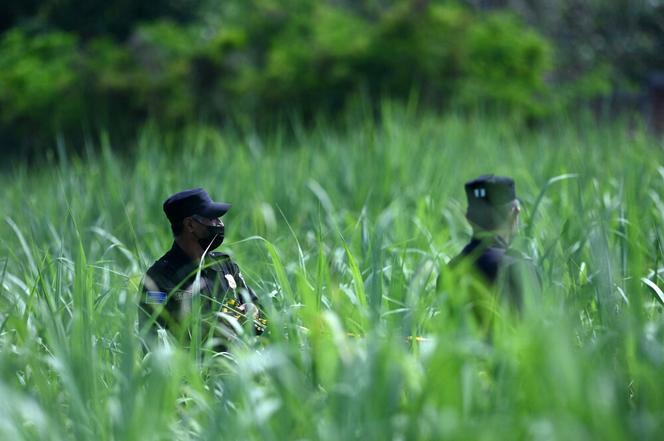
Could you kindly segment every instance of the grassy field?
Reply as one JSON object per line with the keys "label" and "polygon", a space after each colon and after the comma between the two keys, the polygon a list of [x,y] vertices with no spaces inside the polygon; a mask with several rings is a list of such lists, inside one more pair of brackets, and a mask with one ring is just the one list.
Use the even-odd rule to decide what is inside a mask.
{"label": "grassy field", "polygon": [[[263,137],[247,131],[194,130],[178,141],[147,129],[123,158],[103,138],[85,160],[56,155],[41,169],[16,168],[0,177],[0,440],[165,440],[178,439],[273,440],[597,440],[660,439],[664,430],[664,144],[638,127],[567,120],[521,134],[505,122],[451,116],[415,115],[402,108],[386,106],[380,121],[357,117],[345,130],[320,127]],[[203,185],[215,198],[235,204],[226,217],[226,251],[231,253],[266,306],[271,333],[259,339],[244,336],[228,354],[195,353],[172,344],[144,355],[135,324],[137,289],[143,271],[170,246],[170,231],[160,205],[173,191]],[[461,249],[470,234],[464,218],[463,182],[486,172],[513,176],[524,207],[520,237],[515,246],[532,256],[542,277],[543,293],[531,292],[521,318],[499,310],[490,345],[476,329],[464,303],[465,287],[445,275],[445,263]]]}

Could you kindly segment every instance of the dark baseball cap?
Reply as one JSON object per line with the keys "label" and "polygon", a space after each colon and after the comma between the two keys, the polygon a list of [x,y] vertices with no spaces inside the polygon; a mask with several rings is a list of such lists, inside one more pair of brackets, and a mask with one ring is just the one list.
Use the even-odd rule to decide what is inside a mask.
{"label": "dark baseball cap", "polygon": [[506,177],[490,175],[484,175],[465,183],[465,189],[468,202],[467,218],[472,222],[488,230],[494,229],[503,221],[507,213],[506,209],[512,202],[516,200],[515,184],[512,178]]}
{"label": "dark baseball cap", "polygon": [[195,188],[175,193],[166,200],[163,205],[163,209],[171,224],[177,224],[187,217],[197,215],[211,219],[217,218],[222,216],[231,208],[230,204],[222,202],[214,202],[206,191],[201,188]]}

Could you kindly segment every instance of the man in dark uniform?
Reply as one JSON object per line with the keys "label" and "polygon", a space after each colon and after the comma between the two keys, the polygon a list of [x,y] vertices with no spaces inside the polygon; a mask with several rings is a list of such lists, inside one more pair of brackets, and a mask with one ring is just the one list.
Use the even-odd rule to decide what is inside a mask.
{"label": "man in dark uniform", "polygon": [[257,308],[257,298],[253,291],[247,286],[238,266],[225,254],[212,251],[222,244],[224,237],[224,225],[220,218],[230,209],[230,204],[214,202],[205,190],[198,188],[175,193],[164,202],[163,209],[170,223],[174,238],[172,248],[148,269],[143,280],[140,304],[140,328],[147,327],[154,331],[159,328],[167,329],[177,336],[192,337],[192,308],[199,308],[204,326],[201,327],[202,337],[217,335],[216,330],[226,329],[221,322],[219,312],[235,318],[241,322],[247,319],[254,321],[254,329],[258,334],[263,331],[265,323]]}
{"label": "man in dark uniform", "polygon": [[[506,303],[515,310],[520,310],[523,304],[524,290],[537,284],[534,268],[527,257],[508,248],[518,230],[518,222],[520,210],[519,202],[516,197],[514,181],[510,178],[491,175],[486,175],[465,183],[465,189],[468,202],[466,217],[473,229],[473,235],[470,242],[465,246],[461,253],[450,261],[449,267],[475,277],[486,289],[470,294],[475,314],[481,322],[488,323],[488,316],[495,308],[496,300]],[[495,295],[497,290],[498,299]]]}

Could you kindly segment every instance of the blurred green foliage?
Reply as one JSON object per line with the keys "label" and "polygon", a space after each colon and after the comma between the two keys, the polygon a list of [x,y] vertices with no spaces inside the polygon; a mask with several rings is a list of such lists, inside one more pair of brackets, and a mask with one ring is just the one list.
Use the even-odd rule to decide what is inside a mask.
{"label": "blurred green foliage", "polygon": [[[85,159],[66,154],[35,171],[23,166],[0,176],[0,374],[0,439],[15,441],[312,440],[321,441],[409,440],[656,441],[664,432],[664,244],[664,148],[639,125],[553,118],[534,131],[518,131],[509,121],[430,112],[385,102],[379,115],[356,115],[344,130],[323,123],[298,133],[298,139],[236,130],[194,129],[179,138],[147,126],[125,159],[105,137]],[[137,288],[144,270],[171,245],[172,235],[161,205],[169,193],[199,185],[235,206],[225,217],[227,236],[221,251],[231,253],[268,312],[270,331],[258,340],[244,332],[223,355],[173,343],[147,354],[140,349],[144,332],[135,326]],[[542,278],[542,290],[529,291],[520,317],[497,307],[490,342],[477,328],[469,296],[472,285],[457,278],[444,264],[465,245],[471,230],[465,219],[464,181],[487,171],[513,176],[522,202],[523,228],[514,247],[531,255]]]}
{"label": "blurred green foliage", "polygon": [[498,112],[518,123],[535,121],[573,105],[624,90],[639,90],[651,72],[664,69],[664,7],[661,2],[612,0],[606,1],[565,0],[558,2],[507,0],[464,1],[460,0],[313,1],[307,0],[205,0],[111,1],[49,0],[42,2],[10,2],[0,20],[0,141],[6,148],[40,151],[50,144],[56,132],[68,139],[103,129],[125,133],[150,120],[172,129],[194,121],[222,122],[231,119],[250,125],[294,116],[310,119],[320,114],[337,114],[358,96],[371,103],[383,98],[418,101],[430,108]]}
{"label": "blurred green foliage", "polygon": [[100,36],[110,35],[115,38],[123,39],[130,35],[138,23],[157,19],[166,18],[184,23],[195,19],[203,4],[203,0],[152,0],[148,1],[134,0],[9,0],[4,2],[0,12],[0,33],[14,26],[18,26],[36,29],[56,28],[60,30],[74,33],[85,39]]}
{"label": "blurred green foliage", "polygon": [[483,106],[513,113],[520,120],[541,117],[547,109],[545,75],[552,68],[551,47],[547,41],[510,12],[480,13],[455,1],[429,2],[395,1],[377,5],[372,3],[314,2],[298,0],[251,0],[204,7],[195,21],[175,16],[137,23],[130,33],[116,32],[98,26],[98,33],[77,25],[65,26],[69,33],[52,27],[16,27],[0,35],[0,133],[20,145],[49,143],[54,132],[69,134],[101,128],[130,126],[149,119],[171,128],[199,119],[217,121],[230,118],[253,122],[297,114],[309,118],[320,113],[337,114],[354,96],[402,98],[416,97],[435,108],[472,108]]}
{"label": "blurred green foliage", "polygon": [[0,43],[0,117],[3,124],[21,128],[30,129],[34,123],[40,123],[45,130],[53,130],[62,125],[76,124],[76,120],[71,118],[82,112],[80,94],[76,89],[81,76],[77,68],[82,58],[77,50],[76,36],[68,33],[56,32],[29,37],[20,30],[12,30],[4,35]]}
{"label": "blurred green foliage", "polygon": [[558,0],[554,2],[547,0],[507,0],[508,6],[521,17],[552,41],[556,48],[556,81],[569,86],[571,95],[589,96],[606,95],[615,90],[622,91],[637,90],[643,87],[650,75],[657,71],[664,71],[664,3],[660,0]]}

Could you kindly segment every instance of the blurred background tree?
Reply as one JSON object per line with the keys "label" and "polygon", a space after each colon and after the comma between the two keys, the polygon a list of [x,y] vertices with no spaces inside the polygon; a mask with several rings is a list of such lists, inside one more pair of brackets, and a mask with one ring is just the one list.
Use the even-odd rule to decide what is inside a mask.
{"label": "blurred background tree", "polygon": [[555,85],[569,86],[564,91],[573,98],[593,98],[599,96],[619,98],[629,95],[637,96],[653,86],[652,82],[664,69],[664,3],[660,0],[561,0],[553,2],[542,0],[508,0],[503,6],[513,10],[555,44],[556,49]]}
{"label": "blurred background tree", "polygon": [[123,41],[139,23],[152,20],[167,18],[180,23],[188,22],[194,19],[203,4],[202,0],[158,0],[148,1],[114,0],[109,1],[99,0],[8,0],[0,11],[0,33],[17,26],[44,29],[56,29],[73,33],[84,39],[100,36],[110,36]]}
{"label": "blurred background tree", "polygon": [[563,0],[555,2],[540,0],[336,0],[318,1],[296,0],[160,0],[154,1],[8,0],[0,13],[0,140],[4,149],[35,153],[50,146],[56,133],[73,140],[105,128],[112,134],[131,132],[148,120],[171,130],[199,120],[216,124],[233,119],[255,124],[295,115],[306,120],[320,114],[337,115],[358,95],[373,103],[385,97],[402,100],[417,98],[421,104],[439,109],[498,111],[512,116],[516,122],[533,122],[581,103],[609,102],[622,95],[638,99],[647,93],[649,81],[664,70],[664,2],[657,0]]}

